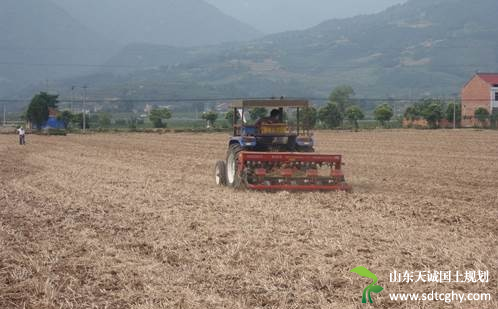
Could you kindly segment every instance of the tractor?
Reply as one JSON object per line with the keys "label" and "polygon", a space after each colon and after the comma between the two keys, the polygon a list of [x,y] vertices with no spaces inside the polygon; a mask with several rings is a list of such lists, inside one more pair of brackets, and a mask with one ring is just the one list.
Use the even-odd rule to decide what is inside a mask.
{"label": "tractor", "polygon": [[[335,190],[348,191],[352,189],[345,181],[342,169],[342,155],[315,154],[314,149],[314,138],[310,128],[307,110],[310,106],[308,100],[291,100],[282,98],[263,100],[242,100],[234,102],[231,107],[233,113],[232,122],[233,131],[228,142],[228,149],[225,161],[217,161],[215,168],[216,185],[266,191],[331,191]],[[265,111],[271,109],[271,117],[262,117],[257,121],[252,123],[247,119],[253,110]]]}

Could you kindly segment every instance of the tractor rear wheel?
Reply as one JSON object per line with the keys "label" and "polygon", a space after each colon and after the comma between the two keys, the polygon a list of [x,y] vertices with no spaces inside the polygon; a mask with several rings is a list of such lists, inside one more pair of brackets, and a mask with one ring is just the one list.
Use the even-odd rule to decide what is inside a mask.
{"label": "tractor rear wheel", "polygon": [[239,144],[232,144],[229,148],[227,153],[226,166],[226,183],[229,187],[236,188],[240,188],[242,185],[242,180],[240,176],[240,172],[238,170],[238,160],[239,154],[242,149]]}
{"label": "tractor rear wheel", "polygon": [[226,165],[224,161],[219,161],[216,163],[215,170],[215,180],[217,185],[220,186],[225,186],[227,182],[226,180],[227,176],[226,171]]}

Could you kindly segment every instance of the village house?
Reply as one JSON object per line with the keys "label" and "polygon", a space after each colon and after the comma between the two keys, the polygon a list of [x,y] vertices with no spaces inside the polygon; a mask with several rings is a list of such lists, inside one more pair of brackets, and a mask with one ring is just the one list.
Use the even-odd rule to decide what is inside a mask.
{"label": "village house", "polygon": [[477,126],[479,122],[475,118],[475,110],[481,107],[486,109],[490,114],[494,113],[498,113],[498,73],[476,73],[472,79],[463,87],[461,92],[462,108],[462,127],[470,127]]}

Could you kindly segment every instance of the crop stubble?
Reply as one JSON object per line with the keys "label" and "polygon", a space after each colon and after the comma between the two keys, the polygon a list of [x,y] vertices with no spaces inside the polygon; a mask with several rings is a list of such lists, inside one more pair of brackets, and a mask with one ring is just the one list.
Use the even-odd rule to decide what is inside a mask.
{"label": "crop stubble", "polygon": [[[317,133],[318,152],[343,154],[347,179],[355,188],[354,193],[264,193],[232,190],[215,186],[212,173],[215,161],[225,157],[226,134],[122,134],[72,135],[65,137],[28,136],[28,146],[17,146],[14,136],[0,136],[0,308],[361,308],[361,290],[368,283],[348,271],[361,264],[378,275],[385,290],[374,298],[377,308],[497,308],[498,237],[498,133],[491,131],[404,131]],[[389,283],[389,274],[393,269],[414,271],[433,270],[490,270],[490,284],[409,284]],[[393,302],[388,299],[387,292],[429,292],[433,291],[492,292],[494,301],[462,304]]]}

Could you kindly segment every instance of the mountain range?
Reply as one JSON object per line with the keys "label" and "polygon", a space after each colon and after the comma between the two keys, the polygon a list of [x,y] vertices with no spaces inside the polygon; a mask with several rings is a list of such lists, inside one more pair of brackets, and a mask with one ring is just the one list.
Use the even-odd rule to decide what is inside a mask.
{"label": "mountain range", "polygon": [[335,18],[345,18],[358,15],[375,13],[383,10],[393,5],[405,2],[407,0],[349,0],[347,1],[335,0],[233,0],[205,0],[224,12],[259,29],[267,34],[295,30],[301,30],[309,28],[318,24],[323,21]]}
{"label": "mountain range", "polygon": [[33,88],[46,88],[46,80],[52,84],[54,80],[96,72],[96,68],[127,45],[139,42],[183,46],[212,45],[224,42],[250,40],[262,34],[249,26],[223,13],[213,6],[201,0],[72,0],[1,0],[0,5],[0,69],[0,97],[11,97],[30,84],[44,82]]}
{"label": "mountain range", "polygon": [[494,38],[498,36],[498,22],[494,12],[498,11],[498,2],[494,0],[480,0],[472,2],[464,0],[411,0],[404,4],[394,6],[380,13],[327,21],[307,30],[287,32],[267,36],[249,42],[180,50],[151,45],[136,45],[109,61],[114,65],[132,64],[133,68],[120,75],[114,83],[112,74],[106,77],[106,88],[114,90],[99,92],[112,96],[122,96],[124,84],[131,98],[158,98],[227,97],[264,97],[271,96],[326,97],[334,86],[345,84],[353,86],[359,96],[367,98],[418,98],[426,96],[456,96],[460,88],[475,71],[498,71],[498,43]]}
{"label": "mountain range", "polygon": [[283,32],[246,41],[194,46],[174,46],[148,42],[129,44],[104,62],[98,73],[61,80],[56,86],[63,94],[73,84],[92,84],[92,96],[132,99],[158,99],[162,100],[187,98],[292,96],[297,97],[327,97],[333,87],[343,84],[352,85],[359,97],[370,98],[418,98],[426,96],[456,96],[460,88],[475,71],[498,71],[498,43],[495,39],[498,35],[498,21],[495,17],[498,7],[497,0],[479,0],[471,2],[464,0],[411,0],[374,14],[342,19],[331,19],[307,30]]}
{"label": "mountain range", "polygon": [[82,23],[88,25],[94,31],[114,40],[123,45],[134,43],[148,43],[178,46],[202,46],[234,41],[243,41],[256,38],[262,35],[262,33],[230,16],[223,13],[217,8],[202,0],[84,0],[52,0]]}

